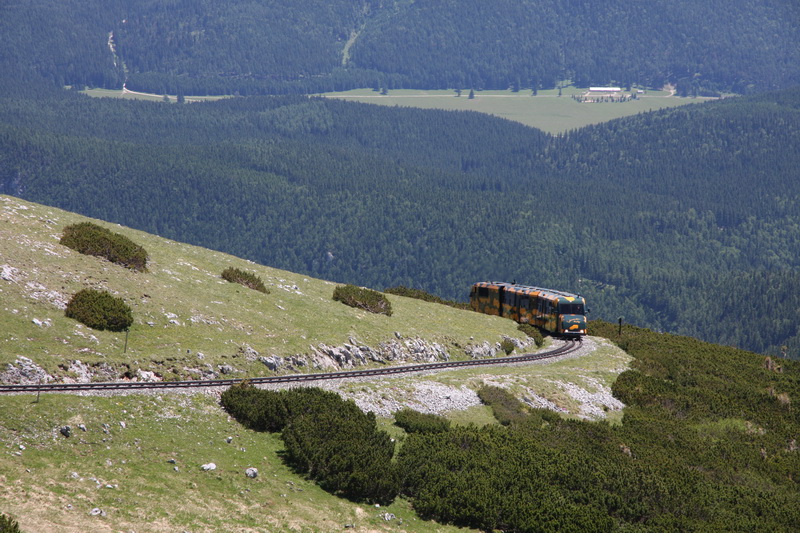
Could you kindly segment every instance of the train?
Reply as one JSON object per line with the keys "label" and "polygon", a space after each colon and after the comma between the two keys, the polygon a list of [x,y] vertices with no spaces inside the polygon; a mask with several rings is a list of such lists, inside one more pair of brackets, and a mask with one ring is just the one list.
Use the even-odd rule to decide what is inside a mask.
{"label": "train", "polygon": [[470,306],[474,311],[509,318],[523,324],[529,323],[555,335],[577,337],[587,334],[586,303],[582,296],[561,291],[511,283],[486,281],[475,283],[470,290]]}

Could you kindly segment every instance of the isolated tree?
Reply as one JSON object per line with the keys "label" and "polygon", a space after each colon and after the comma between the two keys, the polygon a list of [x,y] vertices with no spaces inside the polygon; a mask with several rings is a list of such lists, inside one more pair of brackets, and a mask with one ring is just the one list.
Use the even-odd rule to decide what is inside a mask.
{"label": "isolated tree", "polygon": [[470,91],[468,97],[470,99],[474,99],[475,97],[474,89],[470,89]]}

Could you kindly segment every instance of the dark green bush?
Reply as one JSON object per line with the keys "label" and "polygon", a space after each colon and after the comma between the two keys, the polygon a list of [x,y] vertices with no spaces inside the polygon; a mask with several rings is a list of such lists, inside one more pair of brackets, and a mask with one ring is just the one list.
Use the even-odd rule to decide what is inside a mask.
{"label": "dark green bush", "polygon": [[0,533],[20,533],[20,529],[18,523],[12,518],[4,514],[0,514]]}
{"label": "dark green bush", "polygon": [[534,342],[537,347],[541,347],[544,343],[544,338],[540,329],[534,325],[528,324],[519,324],[518,330],[526,334],[528,337],[533,338]]}
{"label": "dark green bush", "polygon": [[470,305],[468,303],[445,300],[437,296],[431,294],[419,289],[414,289],[403,286],[395,286],[397,287],[387,288],[384,292],[388,294],[392,294],[422,300],[428,302],[441,304],[460,309],[466,310],[470,309]]}
{"label": "dark green bush", "polygon": [[433,414],[422,413],[409,408],[405,408],[395,413],[395,424],[403,429],[408,433],[426,433],[447,431],[450,427],[450,421],[443,417]]}
{"label": "dark green bush", "polygon": [[91,289],[83,289],[74,295],[67,305],[65,313],[68,318],[72,318],[91,328],[99,330],[122,331],[128,329],[133,322],[132,311],[122,298],[115,297],[106,291],[99,291]]}
{"label": "dark green bush", "polygon": [[231,387],[221,395],[221,404],[228,413],[241,424],[256,431],[278,432],[284,428],[288,420],[288,412],[283,391],[273,391],[256,389],[245,382]]}
{"label": "dark green bush", "polygon": [[267,294],[269,294],[268,290],[261,279],[255,274],[238,269],[239,268],[228,267],[222,272],[221,277],[227,281],[239,284],[254,290]]}
{"label": "dark green bush", "polygon": [[477,391],[478,395],[482,402],[491,408],[496,419],[503,425],[509,425],[513,423],[522,422],[527,420],[531,411],[530,407],[517,399],[508,390],[494,386],[485,385]]}
{"label": "dark green bush", "polygon": [[363,309],[370,312],[378,314],[392,315],[392,309],[390,303],[384,294],[370,289],[349,285],[338,286],[334,289],[333,298],[335,301],[339,301],[351,307]]}
{"label": "dark green bush", "polygon": [[65,227],[59,243],[83,254],[102,257],[114,263],[136,271],[145,272],[148,258],[146,250],[126,237],[89,222],[84,222]]}
{"label": "dark green bush", "polygon": [[504,339],[501,343],[501,348],[506,355],[509,355],[514,351],[515,347],[514,343],[509,339]]}
{"label": "dark green bush", "polygon": [[263,431],[280,431],[286,448],[285,459],[298,470],[318,482],[325,490],[354,500],[385,504],[391,502],[399,492],[400,476],[392,461],[394,446],[388,434],[378,429],[374,414],[364,414],[353,401],[345,401],[335,393],[316,388],[301,387],[278,392],[260,390],[243,383],[227,390],[221,397],[222,406],[238,421],[251,429]]}

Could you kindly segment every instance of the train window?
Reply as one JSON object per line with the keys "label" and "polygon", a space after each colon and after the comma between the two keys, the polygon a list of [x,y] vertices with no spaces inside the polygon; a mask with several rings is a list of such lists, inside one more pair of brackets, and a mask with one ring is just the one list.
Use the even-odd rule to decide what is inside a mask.
{"label": "train window", "polygon": [[563,303],[559,305],[559,312],[562,314],[567,314],[584,315],[584,305],[580,303]]}
{"label": "train window", "polygon": [[519,306],[523,309],[530,309],[530,300],[527,296],[522,298],[521,298]]}
{"label": "train window", "polygon": [[489,296],[489,291],[487,287],[479,287],[478,290],[478,296],[480,297],[484,297],[484,298]]}

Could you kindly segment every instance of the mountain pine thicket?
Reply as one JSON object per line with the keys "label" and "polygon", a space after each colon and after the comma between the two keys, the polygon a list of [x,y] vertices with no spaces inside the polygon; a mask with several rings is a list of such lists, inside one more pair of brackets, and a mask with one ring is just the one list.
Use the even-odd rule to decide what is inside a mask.
{"label": "mountain pine thicket", "polygon": [[613,386],[613,395],[626,403],[622,424],[562,418],[552,411],[531,407],[503,388],[484,386],[478,393],[500,423],[481,427],[452,424],[445,418],[404,409],[395,413],[395,425],[404,429],[395,462],[388,434],[378,430],[373,415],[361,413],[354,402],[316,388],[270,391],[239,384],[222,393],[221,404],[239,423],[259,431],[281,431],[288,463],[318,482],[324,489],[356,501],[388,503],[402,494],[422,518],[487,531],[531,532],[682,531],[795,531],[800,519],[796,474],[800,465],[800,449],[797,442],[798,412],[790,403],[799,393],[796,361],[779,362],[739,350],[630,326],[619,330],[616,324],[592,321],[592,331],[621,345],[635,358],[631,369],[622,373]]}

